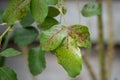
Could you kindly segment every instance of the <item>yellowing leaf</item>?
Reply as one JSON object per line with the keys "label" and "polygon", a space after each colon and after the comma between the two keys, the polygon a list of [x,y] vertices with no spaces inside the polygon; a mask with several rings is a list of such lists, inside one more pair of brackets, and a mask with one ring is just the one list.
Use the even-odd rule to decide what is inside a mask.
{"label": "yellowing leaf", "polygon": [[59,64],[63,66],[63,68],[67,71],[69,76],[74,77],[75,77],[80,74],[80,72],[82,68],[82,61],[80,49],[76,46],[75,47],[75,42],[74,41],[71,37],[67,37],[62,45],[56,50],[56,54],[58,61]]}
{"label": "yellowing leaf", "polygon": [[65,27],[61,25],[54,25],[54,26],[47,30],[43,31],[42,32],[40,37],[40,41],[42,49],[42,50],[46,51],[50,51],[56,49],[61,43],[66,36],[67,35],[67,31]]}
{"label": "yellowing leaf", "polygon": [[77,43],[77,46],[82,47],[88,48],[91,47],[90,35],[89,31],[87,27],[83,25],[73,25],[68,28],[69,30],[68,35],[72,37]]}
{"label": "yellowing leaf", "polygon": [[9,25],[13,25],[15,22],[16,21],[21,19],[25,16],[26,16],[29,10],[30,2],[30,0],[10,0],[10,2],[8,6],[5,10],[3,14],[3,18],[2,16],[3,22],[5,22],[9,24]]}

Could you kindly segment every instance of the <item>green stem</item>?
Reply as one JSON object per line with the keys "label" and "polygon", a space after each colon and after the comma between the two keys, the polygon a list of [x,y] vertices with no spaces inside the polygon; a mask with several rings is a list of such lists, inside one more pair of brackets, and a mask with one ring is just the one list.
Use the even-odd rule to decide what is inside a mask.
{"label": "green stem", "polygon": [[1,36],[0,34],[0,46],[1,44],[2,39],[5,35],[11,28],[11,26],[9,26],[2,34]]}
{"label": "green stem", "polygon": [[[26,46],[22,46],[21,48],[20,46],[21,53],[22,51],[23,56],[26,60],[27,62],[28,57],[28,47]],[[27,63],[27,64],[28,64],[29,63]]]}
{"label": "green stem", "polygon": [[92,79],[93,80],[97,80],[96,75],[95,77],[95,73],[91,65],[86,57],[86,54],[83,58],[83,60],[87,68]]}
{"label": "green stem", "polygon": [[104,41],[103,37],[103,33],[102,20],[102,16],[98,16],[98,31],[99,29],[98,34],[99,35],[98,40],[99,52],[100,66],[100,70],[101,80],[106,80],[106,76],[105,63],[105,55],[104,46],[104,42],[102,41]]}
{"label": "green stem", "polygon": [[0,24],[0,26],[3,26],[7,24],[8,23],[4,23]]}
{"label": "green stem", "polygon": [[2,50],[4,50],[7,46],[9,41],[12,34],[11,30],[10,33],[9,31],[5,37],[5,41],[3,45]]}
{"label": "green stem", "polygon": [[106,75],[105,62],[105,57],[104,44],[104,40],[103,36],[104,38],[103,33],[103,29],[102,16],[98,16],[98,37],[99,35],[98,40],[99,52],[100,66],[100,70],[101,80],[107,80]]}
{"label": "green stem", "polygon": [[[23,56],[25,59],[26,65],[28,65],[28,56],[29,50],[27,46],[21,46],[23,47],[19,47],[22,52]],[[32,78],[33,80],[37,80],[38,79],[34,76],[32,76]],[[28,72],[29,74],[29,71]]]}
{"label": "green stem", "polygon": [[80,17],[81,12],[80,5],[80,0],[76,0],[78,11],[79,23],[80,25],[81,19],[81,15]]}
{"label": "green stem", "polygon": [[58,3],[57,7],[58,5],[58,10],[59,10],[64,22],[64,25],[67,25],[67,22],[62,10],[63,5],[64,7],[64,2],[66,2],[62,0]]}
{"label": "green stem", "polygon": [[[106,66],[105,63],[105,55],[104,44],[104,40],[103,27],[102,16],[98,16],[98,41],[99,51],[98,49],[99,53],[99,57],[100,61],[99,59],[100,63],[100,70],[101,80],[107,80]],[[101,6],[102,8],[102,0],[97,0],[97,1]]]}
{"label": "green stem", "polygon": [[107,0],[107,4],[108,16],[108,34],[109,32],[108,39],[108,45],[107,49],[108,57],[108,74],[109,72],[108,76],[110,77],[111,75],[112,67],[114,54],[114,30],[113,32],[114,28],[113,30],[113,24],[112,11],[112,0]]}
{"label": "green stem", "polygon": [[[86,51],[87,55],[86,53],[83,57],[83,61],[87,69],[92,80],[97,80],[97,78],[91,64],[90,65],[88,58],[87,60],[88,55],[87,54],[91,52],[89,51],[92,49],[87,49],[87,53]],[[80,8],[80,0],[76,0],[77,5],[78,9],[78,12],[79,16],[78,14],[79,18],[79,24],[80,22],[80,11],[81,13]]]}
{"label": "green stem", "polygon": [[[10,38],[11,32],[8,33],[7,32],[11,29],[10,28],[6,28],[8,29],[4,32],[4,35],[7,33],[6,37],[5,35],[5,41],[1,50],[1,51],[5,50],[8,44]],[[0,67],[4,66],[5,62],[5,57],[0,56]]]}

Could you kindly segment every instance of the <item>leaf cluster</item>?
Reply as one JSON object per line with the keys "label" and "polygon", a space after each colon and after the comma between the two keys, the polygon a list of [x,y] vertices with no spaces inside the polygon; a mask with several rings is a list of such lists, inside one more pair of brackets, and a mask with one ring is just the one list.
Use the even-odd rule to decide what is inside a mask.
{"label": "leaf cluster", "polygon": [[[87,27],[87,26],[82,25],[78,24],[68,26],[64,25],[61,25],[60,22],[55,19],[55,17],[59,15],[60,13],[65,15],[67,11],[65,7],[66,6],[64,6],[60,4],[62,3],[57,0],[10,0],[8,6],[4,11],[3,13],[4,14],[0,13],[0,19],[2,22],[3,23],[7,23],[7,25],[13,30],[8,30],[7,34],[13,33],[11,34],[13,35],[7,35],[6,39],[5,37],[5,42],[3,46],[6,46],[0,52],[0,56],[5,57],[13,57],[19,55],[21,52],[13,48],[6,48],[9,42],[10,38],[13,38],[14,43],[19,47],[28,46],[34,42],[34,41],[39,40],[40,44],[37,46],[30,48],[28,55],[28,65],[31,73],[35,76],[39,74],[44,70],[46,66],[45,53],[48,52],[54,52],[57,58],[59,64],[63,66],[63,68],[67,71],[69,76],[74,77],[75,77],[80,74],[80,72],[82,68],[82,60],[80,48],[81,47],[89,48],[91,46],[90,35],[89,31]],[[0,80],[17,80],[17,77],[14,71],[7,67],[0,67]],[[83,14],[87,12],[85,9],[83,12]],[[19,24],[20,26],[16,26],[15,28],[16,23],[17,25]],[[33,24],[33,23],[37,25],[35,27]],[[90,16],[92,14],[91,12]],[[1,16],[1,14],[2,15],[2,19]]]}

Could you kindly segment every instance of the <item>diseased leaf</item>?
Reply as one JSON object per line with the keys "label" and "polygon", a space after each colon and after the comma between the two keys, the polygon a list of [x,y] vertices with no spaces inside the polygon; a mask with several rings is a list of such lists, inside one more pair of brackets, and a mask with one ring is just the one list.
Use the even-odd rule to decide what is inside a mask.
{"label": "diseased leaf", "polygon": [[45,68],[46,67],[45,54],[41,49],[40,47],[34,47],[36,48],[32,48],[29,52],[29,58],[28,56],[29,66],[30,72],[35,76],[41,73]]}
{"label": "diseased leaf", "polygon": [[17,80],[17,76],[15,72],[9,68],[7,67],[0,67],[0,80]]}
{"label": "diseased leaf", "polygon": [[12,57],[16,56],[20,54],[20,52],[12,48],[7,48],[9,49],[6,49],[0,53],[0,56],[7,57]]}
{"label": "diseased leaf", "polygon": [[59,15],[60,14],[59,10],[55,7],[53,6],[49,6],[48,11],[48,15],[46,16],[51,17],[55,17]]}
{"label": "diseased leaf", "polygon": [[24,19],[20,21],[22,22],[20,22],[23,27],[26,27],[31,25],[34,21],[33,17],[32,17],[31,13],[28,13],[26,17],[22,18]]}
{"label": "diseased leaf", "polygon": [[9,25],[12,25],[16,22],[14,21],[20,20],[25,16],[26,16],[29,10],[30,2],[30,0],[10,0],[8,7],[6,8],[3,14],[3,18],[2,16],[3,22],[7,22]]}
{"label": "diseased leaf", "polygon": [[58,0],[46,0],[49,5],[54,5],[58,3]]}
{"label": "diseased leaf", "polygon": [[44,22],[40,25],[39,26],[41,29],[46,30],[59,23],[57,20],[51,17],[47,17]]}
{"label": "diseased leaf", "polygon": [[83,25],[71,25],[73,26],[69,27],[69,30],[68,35],[72,37],[77,43],[77,46],[82,47],[88,48],[91,47],[90,35],[89,31],[87,27]]}
{"label": "diseased leaf", "polygon": [[66,36],[67,35],[67,31],[65,27],[59,24],[60,25],[55,25],[48,30],[42,31],[40,38],[40,42],[41,44],[42,50],[47,51],[53,50],[57,48],[61,43]]}
{"label": "diseased leaf", "polygon": [[31,12],[34,18],[38,24],[42,24],[44,21],[48,13],[48,6],[46,0],[31,0],[31,8],[30,6]]}
{"label": "diseased leaf", "polygon": [[19,28],[15,29],[13,37],[14,39],[14,41],[17,45],[22,46],[28,45],[32,43],[37,37],[38,36],[38,32],[34,27],[30,26],[23,28]]}
{"label": "diseased leaf", "polygon": [[67,37],[62,45],[58,48],[57,47],[56,54],[58,61],[59,64],[62,65],[63,68],[67,71],[69,76],[71,77],[75,77],[80,74],[80,72],[82,68],[82,61],[80,49],[75,45],[75,41],[70,37]]}
{"label": "diseased leaf", "polygon": [[85,4],[81,12],[83,16],[88,17],[97,15],[101,15],[102,13],[102,6],[98,3],[94,2],[90,2],[86,4]]}

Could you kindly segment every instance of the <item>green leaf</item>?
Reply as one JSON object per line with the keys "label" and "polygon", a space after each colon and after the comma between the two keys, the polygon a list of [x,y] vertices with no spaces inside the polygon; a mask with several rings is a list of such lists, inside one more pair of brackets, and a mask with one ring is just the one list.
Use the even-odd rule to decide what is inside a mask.
{"label": "green leaf", "polygon": [[97,15],[101,15],[102,13],[102,6],[98,3],[94,2],[90,2],[90,3],[85,4],[81,12],[83,16],[88,17]]}
{"label": "green leaf", "polygon": [[65,15],[67,12],[67,10],[65,6],[63,6],[62,9],[63,14]]}
{"label": "green leaf", "polygon": [[90,35],[89,31],[87,27],[83,25],[73,25],[68,28],[69,30],[68,35],[70,36],[76,41],[77,45],[77,46],[81,47],[90,48],[91,46]]}
{"label": "green leaf", "polygon": [[2,23],[2,16],[4,11],[0,9],[0,23]]}
{"label": "green leaf", "polygon": [[46,0],[31,0],[31,8],[30,6],[31,12],[32,14],[37,23],[39,24],[43,23],[48,13],[48,6]]}
{"label": "green leaf", "polygon": [[80,72],[82,68],[82,61],[80,49],[76,46],[75,47],[75,42],[71,37],[67,37],[62,45],[58,48],[57,47],[56,54],[58,61],[59,64],[62,65],[63,68],[67,71],[69,76],[71,77],[75,77],[80,74]]}
{"label": "green leaf", "polygon": [[20,22],[23,27],[30,26],[34,21],[33,17],[32,17],[31,13],[28,13],[27,16],[22,19],[21,22]]}
{"label": "green leaf", "polygon": [[16,21],[21,19],[25,16],[26,16],[29,10],[30,2],[30,0],[10,0],[8,7],[6,8],[3,14],[3,18],[2,16],[3,22],[7,22],[9,25],[13,25],[15,22]]}
{"label": "green leaf", "polygon": [[14,37],[14,41],[17,45],[22,46],[28,45],[32,43],[37,37],[38,36],[38,32],[34,27],[30,26],[23,28],[19,28],[15,29],[13,37]]}
{"label": "green leaf", "polygon": [[12,48],[7,48],[9,49],[6,49],[0,53],[0,56],[7,57],[12,57],[16,56],[20,54],[20,52]]}
{"label": "green leaf", "polygon": [[4,11],[0,9],[0,19],[2,19],[2,15]]}
{"label": "green leaf", "polygon": [[50,5],[54,5],[58,3],[58,0],[47,0],[47,3]]}
{"label": "green leaf", "polygon": [[41,29],[46,30],[59,23],[57,20],[51,17],[47,17],[44,22],[40,25],[39,26]]}
{"label": "green leaf", "polygon": [[48,15],[46,16],[51,17],[55,17],[59,15],[60,14],[59,10],[55,7],[53,6],[49,6]]}
{"label": "green leaf", "polygon": [[46,67],[45,54],[41,49],[40,47],[34,47],[36,48],[32,48],[29,52],[29,58],[28,56],[29,66],[30,72],[35,76],[41,73],[45,68]]}
{"label": "green leaf", "polygon": [[17,76],[15,72],[9,68],[5,67],[0,67],[0,80],[17,80]]}
{"label": "green leaf", "polygon": [[67,31],[65,27],[61,25],[55,25],[48,30],[42,31],[40,38],[40,42],[41,44],[42,50],[47,51],[53,50],[57,48],[61,43],[66,36],[67,35]]}

